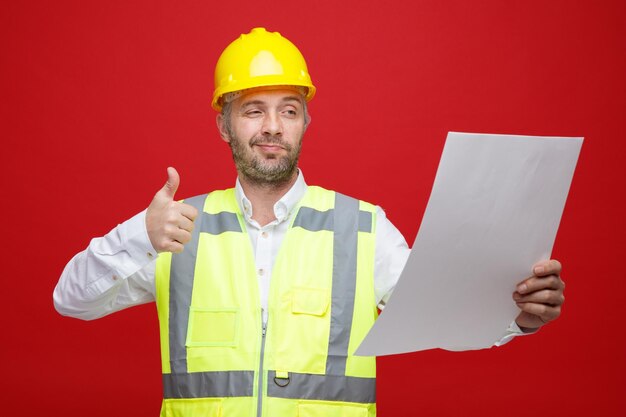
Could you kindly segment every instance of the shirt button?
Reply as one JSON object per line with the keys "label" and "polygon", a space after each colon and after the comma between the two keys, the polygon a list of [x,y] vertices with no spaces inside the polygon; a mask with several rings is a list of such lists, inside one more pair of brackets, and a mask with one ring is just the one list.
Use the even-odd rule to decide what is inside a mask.
{"label": "shirt button", "polygon": [[264,268],[263,270],[262,268],[258,270],[258,274],[261,276],[263,276],[265,271],[264,272]]}
{"label": "shirt button", "polygon": [[154,255],[150,252],[147,252],[148,259],[149,258],[151,258],[152,259]]}
{"label": "shirt button", "polygon": [[118,276],[117,275],[113,275],[112,278],[114,281],[118,280]]}
{"label": "shirt button", "polygon": [[268,233],[265,231],[264,230],[261,234],[261,235],[263,238],[267,238],[268,237]]}

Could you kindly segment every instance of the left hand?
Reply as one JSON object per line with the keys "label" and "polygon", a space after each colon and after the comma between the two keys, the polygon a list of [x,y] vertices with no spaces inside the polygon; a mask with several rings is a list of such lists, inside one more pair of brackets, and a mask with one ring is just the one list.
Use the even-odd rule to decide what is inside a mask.
{"label": "left hand", "polygon": [[533,275],[518,284],[516,290],[513,294],[513,298],[517,305],[522,310],[516,319],[517,325],[525,332],[531,332],[536,330],[545,324],[558,318],[561,312],[561,307],[564,302],[564,297],[563,293],[565,284],[560,278],[561,264],[556,260],[538,262],[533,268]]}

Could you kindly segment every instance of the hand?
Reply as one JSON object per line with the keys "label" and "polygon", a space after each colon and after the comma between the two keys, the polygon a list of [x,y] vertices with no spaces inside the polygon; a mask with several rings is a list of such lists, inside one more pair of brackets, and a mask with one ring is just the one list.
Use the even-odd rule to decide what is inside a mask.
{"label": "hand", "polygon": [[566,284],[560,279],[561,265],[557,260],[541,261],[533,267],[533,275],[518,284],[516,290],[513,294],[513,298],[517,305],[522,311],[516,319],[516,322],[521,329],[526,332],[531,332],[559,317],[564,299],[563,291]]}
{"label": "hand", "polygon": [[168,178],[163,188],[156,193],[146,212],[146,224],[148,235],[153,247],[159,252],[168,252],[179,253],[183,251],[183,245],[190,241],[192,232],[194,225],[193,223],[198,214],[198,210],[192,206],[175,201],[174,197],[180,182],[180,176],[174,168],[170,167],[167,170]]}

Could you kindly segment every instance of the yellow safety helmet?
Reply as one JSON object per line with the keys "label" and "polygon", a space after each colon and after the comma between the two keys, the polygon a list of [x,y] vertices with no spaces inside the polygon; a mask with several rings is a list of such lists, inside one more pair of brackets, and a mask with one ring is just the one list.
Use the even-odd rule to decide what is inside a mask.
{"label": "yellow safety helmet", "polygon": [[289,86],[304,87],[306,101],[310,101],[313,97],[316,90],[312,82],[303,56],[294,44],[277,32],[268,32],[263,28],[254,28],[247,34],[243,34],[226,47],[218,60],[215,71],[215,87],[213,95],[212,106],[216,111],[221,111],[224,94],[251,88],[269,86]]}

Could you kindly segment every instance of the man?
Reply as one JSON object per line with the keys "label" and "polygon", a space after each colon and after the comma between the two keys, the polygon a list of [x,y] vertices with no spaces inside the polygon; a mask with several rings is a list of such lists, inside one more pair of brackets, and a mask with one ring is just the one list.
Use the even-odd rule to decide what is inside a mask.
{"label": "man", "polygon": [[[164,395],[162,416],[375,416],[375,358],[352,355],[389,296],[409,254],[407,244],[379,207],[319,187],[307,186],[297,164],[303,137],[310,120],[306,104],[316,94],[303,57],[295,46],[279,34],[256,28],[231,43],[223,52],[216,67],[213,107],[220,112],[216,120],[222,139],[230,145],[238,173],[236,187],[177,202],[174,198],[180,179],[175,168],[168,168],[166,185],[158,192],[146,210],[119,226],[102,238],[92,240],[88,248],[69,262],[54,292],[55,305],[59,313],[89,320],[135,305],[156,300],[160,324]],[[533,276],[521,282],[512,297],[522,311],[499,343],[525,331],[531,332],[559,316],[564,289],[558,261],[546,261],[535,266]]]}

